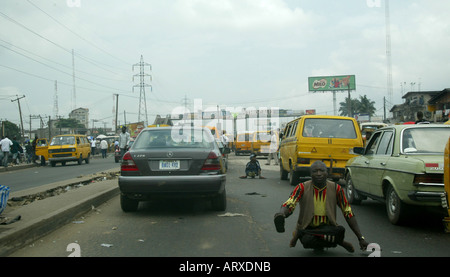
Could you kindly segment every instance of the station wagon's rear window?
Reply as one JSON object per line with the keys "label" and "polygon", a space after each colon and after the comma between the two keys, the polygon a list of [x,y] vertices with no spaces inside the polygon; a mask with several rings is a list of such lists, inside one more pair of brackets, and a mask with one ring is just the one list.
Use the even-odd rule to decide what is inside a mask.
{"label": "station wagon's rear window", "polygon": [[401,145],[403,153],[416,154],[423,154],[432,153],[443,154],[445,149],[446,144],[450,135],[450,128],[435,127],[437,128],[410,128],[403,130],[402,135]]}
{"label": "station wagon's rear window", "polygon": [[305,119],[302,135],[304,137],[314,137],[335,138],[352,139],[356,139],[357,137],[356,131],[354,126],[353,121],[344,119],[338,119],[316,118]]}

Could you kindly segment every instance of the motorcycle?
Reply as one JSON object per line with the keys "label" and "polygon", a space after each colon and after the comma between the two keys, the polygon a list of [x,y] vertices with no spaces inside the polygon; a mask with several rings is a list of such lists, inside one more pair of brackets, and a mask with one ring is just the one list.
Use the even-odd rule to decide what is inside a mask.
{"label": "motorcycle", "polygon": [[115,149],[115,153],[114,158],[115,156],[115,162],[118,163],[119,163],[119,162],[121,159],[121,152],[119,146],[116,146]]}

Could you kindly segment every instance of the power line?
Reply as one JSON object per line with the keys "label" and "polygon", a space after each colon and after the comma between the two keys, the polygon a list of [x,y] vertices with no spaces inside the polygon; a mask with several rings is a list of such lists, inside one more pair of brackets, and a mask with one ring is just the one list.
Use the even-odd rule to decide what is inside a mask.
{"label": "power line", "polygon": [[[55,79],[51,79],[31,73],[15,68],[1,64],[0,65],[0,66],[8,69],[12,70],[37,78],[44,80],[49,81],[53,83]],[[93,91],[107,93],[111,93],[111,91],[100,90],[96,89],[88,88],[80,86],[77,87],[80,88],[84,90],[88,90]],[[72,84],[71,84],[59,81],[59,83],[63,85],[72,87],[74,85]],[[134,98],[138,98],[137,97],[125,94],[119,94],[122,96]],[[120,90],[116,90],[115,94],[117,91],[121,91],[124,92],[129,93],[129,91]]]}
{"label": "power line", "polygon": [[[0,38],[0,42],[7,44],[12,47],[19,49],[22,51],[34,56],[38,57],[48,62],[50,62],[62,67],[73,70],[72,69],[72,67],[52,60],[32,52],[11,43]],[[89,75],[89,76],[104,79],[110,81],[117,81],[117,79],[108,78],[103,76],[97,75],[90,72],[87,72],[82,70],[76,69],[76,73],[81,73]],[[8,50],[16,53],[37,62],[36,60],[17,51],[7,47],[4,45],[0,45],[2,47],[3,47]]]}
{"label": "power line", "polygon": [[90,83],[94,85],[105,87],[115,91],[122,91],[118,89],[117,88],[105,86],[104,84],[97,83],[81,77],[75,76],[74,73],[70,73],[66,72],[47,64],[37,60],[31,57],[16,51],[8,48],[3,45],[0,44],[0,47],[2,47],[11,51],[17,54],[29,59],[45,66],[61,73],[66,75],[71,76],[76,79],[84,81]]}
{"label": "power line", "polygon": [[[70,49],[66,48],[55,42],[43,36],[24,25],[10,17],[2,12],[0,12],[0,16],[1,16],[11,22],[23,28],[55,46],[66,52],[72,55],[72,51]],[[76,56],[87,62],[105,71],[118,75],[121,75],[114,72],[99,65],[100,64],[104,64],[79,54]],[[109,67],[111,66],[105,65]]]}
{"label": "power line", "polygon": [[27,0],[28,3],[32,5],[43,13],[45,14],[61,26],[76,36],[84,41],[97,49],[102,52],[116,59],[117,60],[129,65],[130,64],[117,57],[113,55],[99,47],[97,45],[86,39],[77,33],[72,30],[68,27],[46,12],[35,4],[33,3],[29,0]]}

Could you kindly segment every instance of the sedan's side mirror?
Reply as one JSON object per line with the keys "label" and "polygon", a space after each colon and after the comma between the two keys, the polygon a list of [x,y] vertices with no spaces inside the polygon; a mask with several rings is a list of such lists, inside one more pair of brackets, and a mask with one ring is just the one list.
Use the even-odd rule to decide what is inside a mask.
{"label": "sedan's side mirror", "polygon": [[359,155],[363,155],[365,150],[365,148],[363,147],[354,147],[353,150],[354,153]]}

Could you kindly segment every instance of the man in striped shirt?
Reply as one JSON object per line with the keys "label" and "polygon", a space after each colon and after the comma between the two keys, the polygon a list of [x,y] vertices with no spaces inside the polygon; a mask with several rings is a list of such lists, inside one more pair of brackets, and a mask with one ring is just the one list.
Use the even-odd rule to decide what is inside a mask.
{"label": "man in striped shirt", "polygon": [[279,213],[275,214],[274,220],[276,228],[278,232],[284,232],[284,220],[292,214],[298,202],[301,210],[300,211],[296,228],[289,246],[294,247],[299,239],[305,248],[321,249],[340,245],[350,252],[355,252],[352,244],[344,240],[345,229],[336,223],[336,205],[341,209],[348,224],[359,240],[360,248],[364,251],[368,245],[361,233],[354,215],[343,191],[342,187],[333,182],[327,181],[328,174],[326,165],[322,161],[317,161],[311,165],[311,174],[312,180],[297,185],[286,202],[282,205]]}

